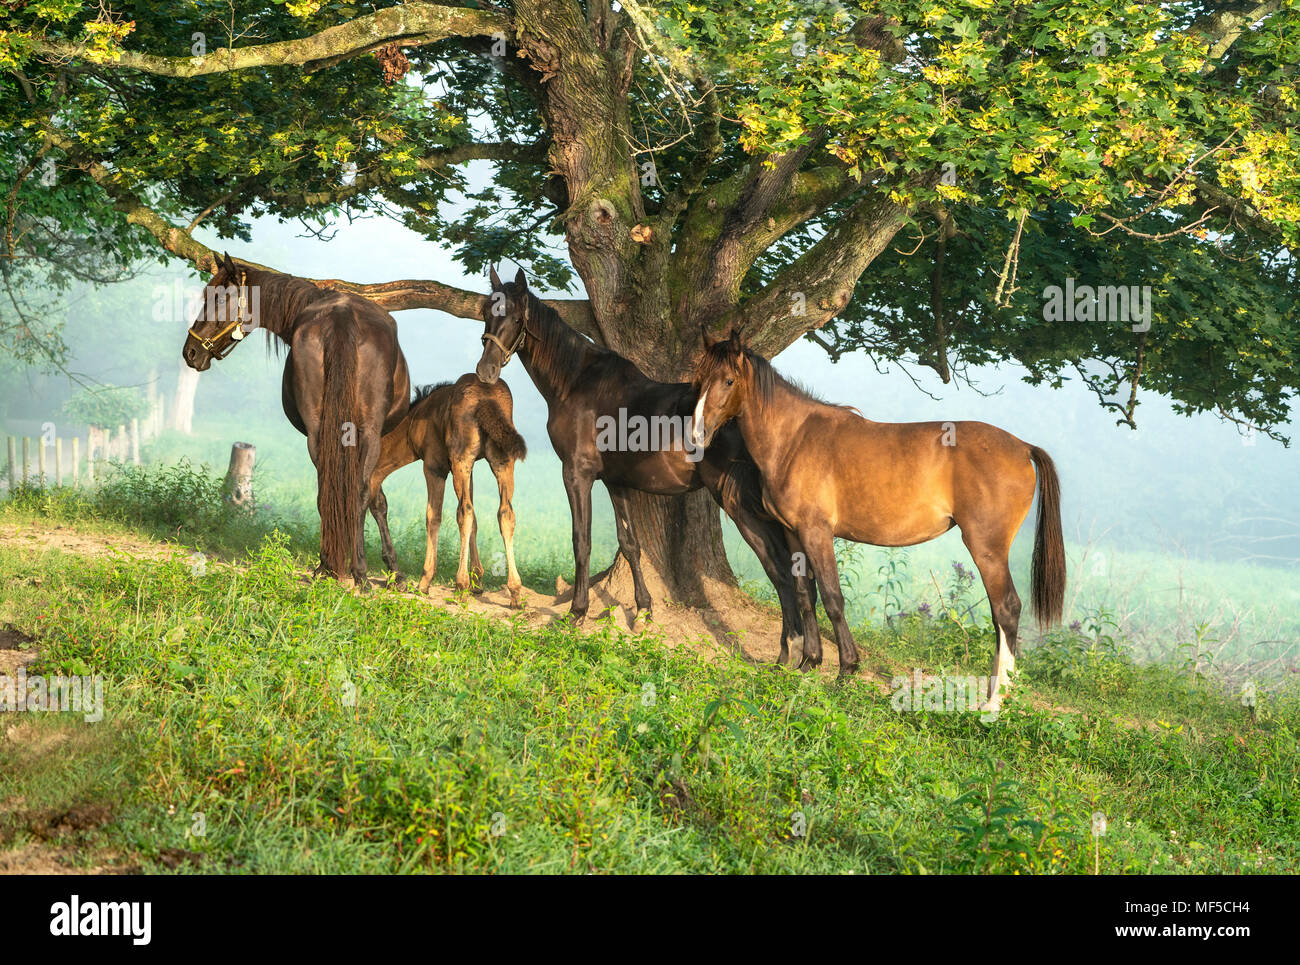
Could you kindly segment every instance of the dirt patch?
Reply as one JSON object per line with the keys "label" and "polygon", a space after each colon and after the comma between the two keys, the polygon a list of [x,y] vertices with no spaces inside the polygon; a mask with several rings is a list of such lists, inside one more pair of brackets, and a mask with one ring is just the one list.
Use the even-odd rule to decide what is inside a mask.
{"label": "dirt patch", "polygon": [[11,625],[5,625],[0,631],[0,676],[13,676],[18,669],[34,662],[39,656],[34,639]]}
{"label": "dirt patch", "polygon": [[181,552],[180,548],[144,538],[124,535],[90,534],[60,524],[38,527],[26,524],[0,524],[0,542],[44,552],[56,551],[89,556],[116,555],[155,559],[168,559]]}

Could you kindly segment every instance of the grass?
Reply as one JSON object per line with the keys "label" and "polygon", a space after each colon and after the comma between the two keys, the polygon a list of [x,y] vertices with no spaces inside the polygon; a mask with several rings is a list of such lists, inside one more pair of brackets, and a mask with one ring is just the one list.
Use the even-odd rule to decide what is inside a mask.
{"label": "grass", "polygon": [[[734,659],[713,660],[608,629],[586,637],[560,625],[538,630],[444,611],[386,591],[360,597],[300,574],[313,553],[309,527],[227,515],[213,491],[175,471],[142,474],[91,494],[20,492],[0,510],[4,522],[126,533],[166,534],[185,506],[196,521],[184,545],[228,549],[232,565],[64,554],[0,545],[0,621],[34,637],[42,657],[29,673],[104,675],[107,707],[98,725],[67,714],[23,715],[24,739],[0,742],[0,849],[49,839],[50,817],[107,807],[113,818],[54,835],[85,854],[128,854],[146,870],[273,872],[743,872],[1295,873],[1300,865],[1300,693],[1293,675],[1262,691],[1251,708],[1195,661],[1140,663],[1105,621],[1054,634],[1024,656],[1021,684],[996,722],[974,713],[899,712],[869,680],[840,682]],[[984,674],[989,632],[959,581],[945,588],[953,605],[858,627],[859,647],[892,673]],[[1106,835],[1093,839],[1092,815],[1106,815]]]}

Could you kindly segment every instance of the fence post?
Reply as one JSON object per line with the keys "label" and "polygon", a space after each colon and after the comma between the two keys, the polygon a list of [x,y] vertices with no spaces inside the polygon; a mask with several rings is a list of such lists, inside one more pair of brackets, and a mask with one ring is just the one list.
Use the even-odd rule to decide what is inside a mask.
{"label": "fence post", "polygon": [[22,442],[22,484],[25,486],[28,480],[28,471],[30,460],[30,438],[24,436]]}
{"label": "fence post", "polygon": [[16,442],[15,437],[9,435],[7,445],[9,490],[12,493],[17,486],[16,447]]}
{"label": "fence post", "polygon": [[119,425],[115,442],[115,447],[116,457],[119,462],[125,462],[128,454],[127,431],[125,425]]}
{"label": "fence post", "polygon": [[236,442],[232,446],[229,466],[225,481],[225,490],[232,504],[248,511],[253,511],[255,506],[253,486],[253,471],[256,454],[256,449],[254,445],[242,442]]}
{"label": "fence post", "polygon": [[56,486],[61,488],[63,485],[63,438],[56,436],[55,443],[55,482]]}
{"label": "fence post", "polygon": [[140,422],[139,418],[134,418],[131,425],[130,444],[132,461],[134,465],[140,465]]}
{"label": "fence post", "polygon": [[95,479],[94,468],[94,462],[96,447],[96,443],[100,438],[101,430],[91,426],[88,430],[87,459],[87,482],[88,486],[93,487]]}
{"label": "fence post", "polygon": [[71,445],[72,465],[72,484],[74,489],[79,487],[79,436],[73,436]]}

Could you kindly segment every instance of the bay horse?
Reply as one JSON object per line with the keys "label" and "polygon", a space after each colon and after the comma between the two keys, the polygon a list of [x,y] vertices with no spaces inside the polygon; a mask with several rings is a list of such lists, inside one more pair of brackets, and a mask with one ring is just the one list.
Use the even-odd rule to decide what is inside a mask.
{"label": "bay horse", "polygon": [[[690,383],[668,384],[649,379],[629,360],[586,339],[563,322],[558,313],[531,293],[522,269],[513,283],[503,285],[494,267],[490,272],[492,295],[484,302],[484,350],[475,372],[484,383],[496,383],[502,369],[516,353],[548,406],[548,435],[562,463],[562,475],[571,510],[575,576],[570,618],[581,623],[589,607],[592,487],[597,479],[604,481],[614,507],[618,544],[631,569],[638,620],[650,614],[652,602],[642,574],[639,542],[631,522],[628,506],[631,490],[663,495],[683,494],[704,487],[728,514],[761,563],[782,605],[781,664],[787,661],[790,641],[798,642],[803,633],[793,587],[798,580],[784,562],[789,557],[784,532],[759,509],[757,470],[737,431],[723,431],[708,450],[692,454],[688,436],[694,396]],[[618,419],[621,413],[626,420],[676,419],[684,435],[674,443],[646,448],[603,444],[597,427],[601,420]],[[805,593],[815,593],[808,579]]]}
{"label": "bay horse", "polygon": [[519,608],[522,583],[516,567],[513,542],[516,520],[512,504],[515,462],[526,457],[526,442],[513,426],[513,398],[504,380],[486,386],[471,372],[452,382],[419,388],[404,419],[383,437],[378,463],[370,478],[370,509],[379,529],[383,559],[390,572],[398,571],[387,519],[387,503],[381,484],[391,473],[417,460],[422,463],[427,488],[426,525],[426,554],[419,590],[427,593],[436,572],[438,539],[447,474],[451,474],[458,502],[457,517],[460,535],[460,551],[456,585],[461,591],[471,587],[471,571],[482,586],[483,569],[477,548],[477,523],[473,503],[472,469],[477,460],[486,459],[497,481],[500,499],[497,517],[504,544],[511,607]]}
{"label": "bay horse", "polygon": [[[729,338],[706,345],[694,375],[698,393],[694,423],[696,445],[708,445],[716,432],[734,420],[762,476],[762,505],[793,534],[792,552],[804,553],[814,572],[839,651],[841,673],[852,673],[860,660],[845,618],[833,543],[835,537],[881,546],[908,546],[932,540],[957,525],[987,591],[997,633],[986,709],[997,709],[1014,670],[1021,605],[1007,561],[1011,544],[1031,506],[1037,477],[1039,503],[1031,570],[1031,597],[1040,626],[1060,620],[1066,577],[1058,476],[1048,453],[984,422],[879,423],[865,419],[851,408],[824,403],[780,376],[767,360],[749,349],[734,331]],[[805,629],[803,666],[817,666],[822,658],[819,634],[807,600],[799,599]]]}
{"label": "bay horse", "polygon": [[368,482],[378,461],[382,435],[398,424],[409,408],[410,384],[408,368],[398,343],[396,322],[388,312],[359,295],[323,290],[305,279],[235,263],[227,252],[204,291],[204,304],[189,330],[181,356],[195,371],[206,371],[214,360],[224,359],[255,327],[264,329],[269,340],[288,346],[282,380],[282,407],[291,424],[307,438],[308,451],[319,476],[317,503],[321,521],[321,564],[318,569],[365,590],[364,516],[370,497]]}

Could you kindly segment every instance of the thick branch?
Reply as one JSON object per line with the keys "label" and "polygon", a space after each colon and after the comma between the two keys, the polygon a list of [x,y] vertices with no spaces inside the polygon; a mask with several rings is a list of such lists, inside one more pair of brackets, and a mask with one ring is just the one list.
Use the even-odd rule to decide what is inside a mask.
{"label": "thick branch", "polygon": [[168,57],[133,51],[121,51],[107,55],[91,52],[87,45],[61,40],[33,39],[33,49],[45,59],[67,61],[84,58],[92,61],[163,76],[192,77],[269,66],[304,66],[311,70],[363,54],[395,42],[407,47],[431,43],[451,37],[485,36],[511,31],[511,19],[501,12],[416,2],[383,9],[299,39],[233,49],[221,48],[203,57]]}
{"label": "thick branch", "polygon": [[775,277],[763,291],[741,305],[729,320],[750,336],[752,347],[769,357],[778,353],[805,332],[819,328],[848,306],[858,279],[889,242],[904,222],[905,210],[882,194],[871,194],[859,202],[816,243],[791,265]]}

